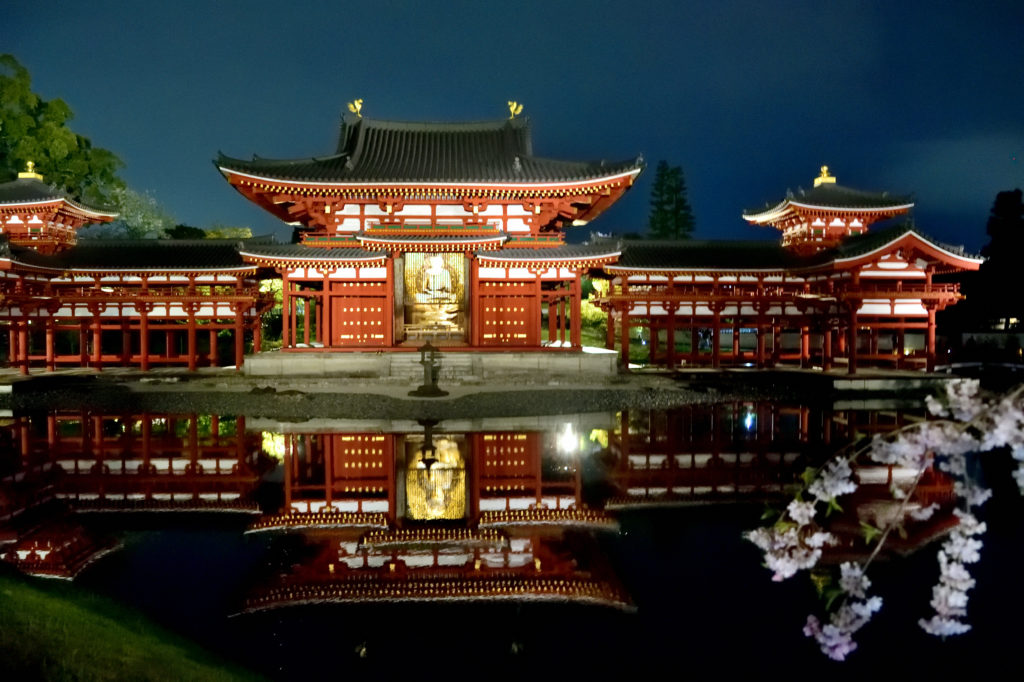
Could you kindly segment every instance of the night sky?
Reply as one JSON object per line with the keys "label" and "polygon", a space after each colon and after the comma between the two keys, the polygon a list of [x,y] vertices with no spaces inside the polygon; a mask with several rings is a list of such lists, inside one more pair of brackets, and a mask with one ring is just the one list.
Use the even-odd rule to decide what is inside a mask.
{"label": "night sky", "polygon": [[153,194],[181,222],[202,227],[218,224],[251,226],[255,234],[291,232],[231,189],[211,164],[218,150],[235,157],[291,158],[333,154],[341,112],[349,100],[364,98],[364,116],[384,119],[459,121],[503,118],[510,98],[522,102],[532,122],[535,155],[568,159],[630,159],[641,153],[650,166],[633,190],[589,228],[576,228],[577,242],[589,229],[620,232],[645,230],[653,169],[659,159],[684,167],[699,238],[774,238],[773,231],[747,226],[740,212],[782,199],[789,188],[809,187],[821,164],[828,164],[843,186],[916,195],[918,227],[939,240],[976,250],[987,241],[984,225],[996,191],[1024,186],[1024,2],[597,2],[509,2],[219,2],[215,3],[7,2],[0,11],[0,52],[12,52],[29,70],[40,96],[65,99],[77,115],[71,127],[124,160],[123,176],[133,188]]}

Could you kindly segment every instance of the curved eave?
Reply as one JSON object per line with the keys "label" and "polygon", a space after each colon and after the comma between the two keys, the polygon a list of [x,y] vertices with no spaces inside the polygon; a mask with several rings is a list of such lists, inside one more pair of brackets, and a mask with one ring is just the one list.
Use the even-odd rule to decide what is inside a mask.
{"label": "curved eave", "polygon": [[868,213],[899,213],[908,211],[916,205],[912,202],[902,204],[898,204],[869,207],[853,207],[837,205],[822,205],[797,202],[789,199],[788,203],[792,206],[809,210],[825,212],[845,212]]}
{"label": "curved eave", "polygon": [[230,180],[230,176],[236,176],[252,181],[277,185],[296,190],[312,187],[338,191],[392,188],[434,190],[442,190],[454,188],[465,189],[473,189],[477,188],[514,191],[534,191],[557,190],[621,182],[628,179],[630,185],[643,168],[638,167],[608,175],[576,179],[568,181],[535,182],[431,181],[388,181],[384,180],[351,182],[345,181],[305,181],[247,173],[224,166],[217,167]]}
{"label": "curved eave", "polygon": [[796,213],[795,208],[826,213],[835,213],[844,212],[866,214],[874,213],[891,214],[897,214],[907,212],[915,206],[914,202],[872,207],[853,207],[837,205],[829,205],[805,203],[790,199],[786,199],[773,207],[757,213],[743,213],[742,218],[749,222],[757,224],[771,224],[780,220],[791,213]]}
{"label": "curved eave", "polygon": [[360,243],[368,247],[423,251],[463,251],[476,249],[491,250],[498,250],[508,237],[502,235],[494,237],[488,237],[440,238],[436,240],[422,239],[411,239],[399,237],[367,236],[358,236]]}
{"label": "curved eave", "polygon": [[264,267],[307,267],[312,265],[319,266],[342,267],[363,267],[371,265],[383,265],[389,258],[388,254],[372,255],[361,257],[332,258],[325,256],[311,256],[307,257],[295,256],[276,256],[239,251],[239,255],[247,262]]}
{"label": "curved eave", "polygon": [[912,230],[867,252],[843,258],[836,258],[809,270],[832,269],[849,269],[873,262],[880,256],[909,242],[914,242],[916,247],[936,260],[949,267],[959,270],[978,270],[984,259],[980,257],[975,257],[958,254],[950,251],[924,237]]}
{"label": "curved eave", "polygon": [[482,266],[512,267],[533,269],[542,268],[567,268],[572,269],[583,268],[606,267],[609,263],[613,263],[621,256],[621,252],[602,254],[591,256],[569,257],[561,257],[553,256],[549,258],[539,257],[526,258],[500,257],[482,254],[477,254],[477,259]]}
{"label": "curved eave", "polygon": [[362,580],[354,584],[326,582],[310,583],[277,589],[261,597],[249,600],[243,614],[293,606],[330,603],[405,602],[446,602],[551,601],[601,605],[624,609],[632,608],[629,602],[613,588],[599,581],[546,578],[518,580],[519,579],[471,579],[463,581],[431,580],[418,580],[407,582],[392,580]]}
{"label": "curved eave", "polygon": [[610,273],[623,274],[638,274],[650,275],[669,274],[676,275],[684,273],[746,274],[755,273],[769,275],[784,275],[792,272],[794,268],[782,267],[706,267],[700,266],[684,267],[609,265],[603,268]]}
{"label": "curved eave", "polygon": [[76,202],[60,197],[56,197],[51,199],[31,201],[20,201],[0,203],[0,209],[6,209],[11,208],[21,210],[55,210],[59,212],[62,208],[68,213],[98,222],[108,222],[117,218],[119,214],[115,212],[105,212],[90,208]]}

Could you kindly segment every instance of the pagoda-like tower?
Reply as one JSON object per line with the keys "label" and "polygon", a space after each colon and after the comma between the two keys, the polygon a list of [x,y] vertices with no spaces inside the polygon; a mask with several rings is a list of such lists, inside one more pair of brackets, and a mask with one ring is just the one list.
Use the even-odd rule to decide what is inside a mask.
{"label": "pagoda-like tower", "polygon": [[782,233],[782,245],[801,254],[810,254],[836,246],[847,237],[864,233],[873,223],[908,213],[914,205],[912,197],[894,195],[884,192],[867,192],[840,186],[829,172],[828,166],[822,166],[820,176],[814,179],[813,188],[787,197],[773,206],[743,212],[743,218],[752,224],[773,226]]}
{"label": "pagoda-like tower", "polygon": [[[436,345],[465,347],[580,348],[581,274],[619,256],[616,248],[566,245],[564,229],[591,221],[624,194],[644,167],[641,158],[612,163],[560,161],[534,156],[527,118],[468,123],[412,123],[371,120],[357,115],[344,117],[337,150],[331,156],[293,160],[235,159],[221,155],[215,163],[228,182],[244,196],[300,230],[302,245],[247,250],[243,255],[248,262],[277,270],[284,282],[284,350],[392,348],[430,341]],[[548,313],[547,330],[541,327],[544,307]]]}
{"label": "pagoda-like tower", "polygon": [[6,235],[12,244],[27,247],[46,254],[52,254],[75,245],[77,241],[77,229],[89,224],[109,222],[117,218],[117,213],[98,210],[73,200],[63,192],[44,182],[41,174],[34,172],[34,164],[29,162],[25,171],[19,173],[16,180],[0,184],[0,234]]}

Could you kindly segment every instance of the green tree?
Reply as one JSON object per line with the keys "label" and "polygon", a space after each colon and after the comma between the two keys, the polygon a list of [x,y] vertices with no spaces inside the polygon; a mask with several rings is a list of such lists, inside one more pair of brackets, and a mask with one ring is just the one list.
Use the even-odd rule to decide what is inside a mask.
{"label": "green tree", "polygon": [[247,227],[230,226],[219,224],[215,224],[205,230],[206,238],[213,239],[248,239],[252,237],[252,229]]}
{"label": "green tree", "polygon": [[659,239],[689,239],[695,228],[695,219],[687,195],[684,175],[681,166],[670,167],[666,161],[662,160],[657,164],[651,195],[648,231],[651,237]]}
{"label": "green tree", "polygon": [[93,146],[88,139],[73,132],[67,124],[74,116],[70,108],[62,99],[45,100],[32,91],[30,73],[12,55],[4,54],[0,56],[0,181],[13,180],[29,161],[34,162],[36,169],[50,183],[88,204],[111,207],[116,204],[113,193],[125,184],[116,174],[123,164],[112,152]]}
{"label": "green tree", "polygon": [[177,239],[181,240],[188,239],[205,239],[207,235],[206,231],[200,228],[183,224],[178,224],[172,228],[165,230],[165,237],[172,239]]}

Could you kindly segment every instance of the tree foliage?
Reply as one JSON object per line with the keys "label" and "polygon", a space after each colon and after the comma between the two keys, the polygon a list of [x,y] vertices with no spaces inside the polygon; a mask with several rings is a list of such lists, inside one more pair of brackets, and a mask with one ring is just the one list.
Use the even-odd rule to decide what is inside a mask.
{"label": "tree foliage", "polygon": [[688,201],[684,175],[681,167],[668,165],[663,159],[657,166],[651,194],[648,231],[651,237],[659,239],[689,239],[695,228],[695,220],[692,209]]}
{"label": "tree foliage", "polygon": [[110,207],[116,204],[113,192],[125,186],[117,174],[123,164],[111,151],[92,146],[89,139],[75,133],[66,125],[75,115],[62,99],[45,100],[32,91],[30,73],[12,55],[4,54],[0,56],[0,181],[12,180],[31,161],[48,182],[89,204]]}

